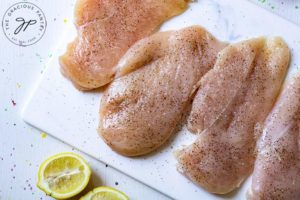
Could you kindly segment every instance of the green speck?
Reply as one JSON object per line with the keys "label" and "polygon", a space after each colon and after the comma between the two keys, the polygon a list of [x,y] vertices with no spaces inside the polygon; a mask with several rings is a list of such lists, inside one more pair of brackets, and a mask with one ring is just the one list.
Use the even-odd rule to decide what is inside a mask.
{"label": "green speck", "polygon": [[39,133],[41,134],[41,136],[43,139],[47,137],[47,134],[43,132]]}

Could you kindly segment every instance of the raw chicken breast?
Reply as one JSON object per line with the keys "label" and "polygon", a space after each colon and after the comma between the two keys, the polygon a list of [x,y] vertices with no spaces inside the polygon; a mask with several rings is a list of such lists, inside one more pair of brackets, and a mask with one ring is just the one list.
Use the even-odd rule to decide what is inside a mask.
{"label": "raw chicken breast", "polygon": [[252,185],[248,194],[248,199],[255,200],[300,200],[300,118],[300,75],[298,74],[295,79],[292,80],[286,88],[284,88],[282,94],[265,123],[264,130],[260,140],[257,145],[258,149],[258,155],[255,164]]}
{"label": "raw chicken breast", "polygon": [[255,59],[263,47],[265,42],[265,38],[259,38],[248,41],[239,43],[235,45],[230,45],[221,52],[220,53],[217,61],[213,69],[208,72],[198,83],[199,88],[194,100],[192,109],[188,119],[188,129],[194,133],[199,133],[208,128],[225,112],[227,107],[235,100],[236,96],[241,90],[244,83],[252,72],[253,72]]}
{"label": "raw chicken breast", "polygon": [[111,83],[111,84],[102,98],[100,110],[100,123],[99,132],[106,143],[114,150],[121,154],[128,156],[134,156],[146,154],[156,149],[166,141],[180,122],[188,104],[192,97],[191,94],[195,85],[198,81],[214,64],[217,54],[225,45],[216,40],[215,38],[203,29],[197,26],[193,26],[178,31],[158,33],[148,38],[143,39],[132,47],[121,60],[118,66],[118,76],[123,76]]}
{"label": "raw chicken breast", "polygon": [[256,137],[255,131],[259,123],[263,123],[274,103],[281,87],[289,62],[289,50],[285,43],[279,38],[275,38],[267,40],[264,38],[257,38],[232,45],[224,49],[220,54],[213,70],[206,75],[200,83],[200,88],[194,100],[192,110],[191,116],[195,122],[190,123],[191,129],[197,131],[206,130],[200,134],[198,139],[191,145],[177,152],[178,166],[178,170],[184,174],[193,181],[211,193],[225,194],[230,192],[239,186],[251,173],[253,169],[255,154]]}
{"label": "raw chicken breast", "polygon": [[113,80],[115,71],[115,66],[123,55],[129,48],[133,44],[137,41],[149,35],[157,29],[161,23],[173,16],[180,14],[187,8],[187,0],[96,0],[77,0],[75,11],[75,22],[78,32],[78,36],[75,41],[68,45],[67,51],[60,59],[61,67],[63,74],[71,80],[77,88],[84,90],[88,90],[100,87],[108,83]]}

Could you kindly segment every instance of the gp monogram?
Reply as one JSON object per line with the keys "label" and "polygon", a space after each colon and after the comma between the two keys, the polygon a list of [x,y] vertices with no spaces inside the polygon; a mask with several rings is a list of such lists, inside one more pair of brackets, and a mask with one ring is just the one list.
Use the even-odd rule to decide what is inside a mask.
{"label": "gp monogram", "polygon": [[15,4],[8,8],[3,17],[2,22],[2,26],[4,33],[8,40],[17,45],[22,46],[29,46],[34,44],[38,42],[43,36],[45,32],[47,25],[46,17],[43,12],[39,7],[32,3],[28,2],[21,2]]}

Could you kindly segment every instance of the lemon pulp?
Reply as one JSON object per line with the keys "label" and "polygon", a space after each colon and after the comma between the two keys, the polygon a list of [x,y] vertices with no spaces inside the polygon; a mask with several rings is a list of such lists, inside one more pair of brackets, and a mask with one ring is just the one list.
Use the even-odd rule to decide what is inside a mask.
{"label": "lemon pulp", "polygon": [[51,157],[44,161],[40,167],[38,177],[38,181],[37,186],[49,195],[55,198],[62,199],[69,198],[76,195],[82,191],[86,186],[90,178],[91,172],[90,168],[84,159],[78,155],[71,153],[62,153]]}
{"label": "lemon pulp", "polygon": [[79,199],[81,200],[129,200],[129,198],[122,192],[110,187],[100,187],[96,188],[91,191],[84,196]]}

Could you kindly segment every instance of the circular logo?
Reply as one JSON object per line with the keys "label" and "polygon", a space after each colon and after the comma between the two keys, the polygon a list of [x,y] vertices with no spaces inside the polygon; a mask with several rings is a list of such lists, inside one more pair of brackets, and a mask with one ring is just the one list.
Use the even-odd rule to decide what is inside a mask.
{"label": "circular logo", "polygon": [[5,13],[2,22],[2,26],[5,36],[13,43],[20,46],[27,46],[32,45],[38,42],[43,36],[45,32],[47,25],[46,17],[43,12],[39,7],[32,3],[26,2],[22,2],[12,5]]}

